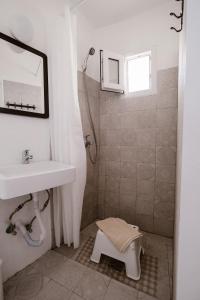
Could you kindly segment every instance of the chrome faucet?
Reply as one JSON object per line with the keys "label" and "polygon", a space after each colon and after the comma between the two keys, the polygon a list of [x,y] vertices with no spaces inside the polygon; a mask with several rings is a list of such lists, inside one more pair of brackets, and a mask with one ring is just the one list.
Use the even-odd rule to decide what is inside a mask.
{"label": "chrome faucet", "polygon": [[31,159],[33,159],[33,155],[30,154],[30,150],[27,149],[23,151],[22,154],[22,163],[25,164],[29,164]]}

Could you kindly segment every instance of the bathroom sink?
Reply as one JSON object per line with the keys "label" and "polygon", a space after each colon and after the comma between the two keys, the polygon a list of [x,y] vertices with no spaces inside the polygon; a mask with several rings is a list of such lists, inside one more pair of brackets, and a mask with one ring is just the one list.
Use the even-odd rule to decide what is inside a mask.
{"label": "bathroom sink", "polygon": [[20,196],[27,194],[45,190],[73,182],[75,178],[75,167],[62,163],[54,161],[44,161],[40,162],[33,162],[29,164],[17,164],[2,166],[0,166],[0,199],[4,200]]}

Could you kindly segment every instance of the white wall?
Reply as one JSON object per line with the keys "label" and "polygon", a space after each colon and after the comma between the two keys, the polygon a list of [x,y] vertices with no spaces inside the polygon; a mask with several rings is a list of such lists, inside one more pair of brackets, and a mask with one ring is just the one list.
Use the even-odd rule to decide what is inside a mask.
{"label": "white wall", "polygon": [[[90,57],[88,68],[88,75],[99,81],[99,49],[105,49],[124,55],[133,54],[148,50],[152,47],[156,48],[157,56],[157,69],[165,69],[177,66],[178,64],[178,42],[179,36],[175,32],[170,30],[171,25],[177,24],[176,19],[168,15],[172,10],[180,14],[180,4],[175,3],[173,1],[163,5],[163,4],[127,20],[119,23],[97,29],[93,28],[87,19],[85,22],[84,18],[79,18],[78,37],[78,68],[81,69],[80,66],[88,50],[91,45],[95,46],[96,50],[95,58]],[[87,26],[84,24],[87,22]]]}
{"label": "white wall", "polygon": [[[33,155],[35,161],[49,159],[50,155],[50,143],[49,120],[0,114],[0,164],[13,163],[21,162],[21,154],[24,149],[30,149]],[[0,201],[0,256],[3,260],[3,272],[4,280],[6,279],[36,259],[48,250],[51,246],[51,234],[50,211],[50,207],[47,208],[43,214],[44,223],[48,233],[47,239],[41,247],[37,248],[32,248],[26,245],[21,236],[14,236],[5,234],[6,225],[9,215],[14,209],[25,197],[5,201]],[[47,12],[45,0],[35,4],[35,1],[28,0],[0,0],[0,31],[9,35],[9,29],[10,20],[14,14],[19,14],[26,15],[31,21],[34,27],[34,38],[30,45],[45,53],[48,51],[47,46],[45,23],[45,16]],[[28,204],[19,215],[24,221],[28,221],[33,215],[32,204]],[[56,7],[51,7],[51,1],[48,1],[48,12],[57,13]],[[38,237],[38,229],[36,225],[34,228],[35,237]],[[43,193],[40,198],[47,197]]]}
{"label": "white wall", "polygon": [[184,31],[182,36],[181,45],[180,73],[179,114],[178,143],[178,156],[177,179],[177,198],[176,229],[175,242],[176,246],[175,257],[175,272],[174,299],[179,300],[200,300],[200,261],[199,257],[200,251],[200,241],[199,237],[200,229],[200,99],[200,86],[199,82],[200,58],[200,39],[199,35],[200,27],[200,19],[199,15],[200,9],[200,4],[199,0],[187,0],[185,3],[185,10]]}

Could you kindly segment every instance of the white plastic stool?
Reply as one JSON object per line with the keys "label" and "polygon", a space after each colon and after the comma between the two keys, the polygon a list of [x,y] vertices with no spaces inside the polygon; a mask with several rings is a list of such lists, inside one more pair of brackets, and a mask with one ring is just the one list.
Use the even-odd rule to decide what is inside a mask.
{"label": "white plastic stool", "polygon": [[[109,256],[125,263],[126,269],[126,276],[134,280],[139,280],[140,278],[141,273],[140,258],[141,250],[143,251],[142,247],[141,246],[141,237],[138,238],[131,243],[127,250],[123,253],[119,252],[116,248],[112,243],[100,229],[99,229],[97,233],[94,247],[92,255],[90,259],[92,261],[96,263],[99,263],[102,254]],[[139,228],[137,226],[131,225],[135,228]]]}

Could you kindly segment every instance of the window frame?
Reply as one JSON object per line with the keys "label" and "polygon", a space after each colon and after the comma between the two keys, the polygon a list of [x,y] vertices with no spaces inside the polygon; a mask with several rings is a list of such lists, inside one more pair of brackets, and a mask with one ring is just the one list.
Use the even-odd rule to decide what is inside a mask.
{"label": "window frame", "polygon": [[[156,57],[155,53],[155,49],[150,49],[147,51],[145,51],[134,54],[129,54],[125,56],[125,91],[126,95],[133,97],[144,96],[153,95],[157,93],[157,74],[156,61],[155,57]],[[128,81],[128,62],[131,60],[142,57],[146,57],[144,56],[149,56],[150,58],[150,69],[149,71],[150,87],[149,89],[132,92],[129,92]]]}

